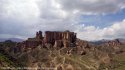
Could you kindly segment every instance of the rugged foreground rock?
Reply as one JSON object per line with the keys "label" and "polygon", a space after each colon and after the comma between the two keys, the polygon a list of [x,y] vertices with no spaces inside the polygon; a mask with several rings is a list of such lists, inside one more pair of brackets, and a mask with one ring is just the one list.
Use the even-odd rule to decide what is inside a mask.
{"label": "rugged foreground rock", "polygon": [[4,42],[0,42],[0,53],[3,55],[10,56],[8,57],[3,57],[8,59],[13,65],[9,65],[1,58],[4,58],[0,56],[0,67],[2,69],[1,67],[7,67],[7,65],[13,67],[17,68],[20,67],[28,67],[31,69],[25,68],[28,70],[69,70],[124,70],[125,68],[125,45],[121,44],[117,39],[115,40],[109,41],[100,45],[95,45],[91,44],[87,41],[81,40],[77,38],[76,33],[68,31],[61,32],[53,31],[46,31],[43,37],[43,35],[41,31],[37,32],[35,37],[33,38],[28,38],[26,41],[18,43],[17,42],[13,42],[9,40]]}

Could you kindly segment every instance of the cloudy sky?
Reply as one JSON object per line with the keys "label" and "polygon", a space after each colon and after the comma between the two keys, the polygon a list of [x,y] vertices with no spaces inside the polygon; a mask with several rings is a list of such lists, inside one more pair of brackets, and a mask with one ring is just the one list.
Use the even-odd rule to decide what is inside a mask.
{"label": "cloudy sky", "polygon": [[40,30],[43,31],[49,30],[52,31],[61,31],[68,30],[73,31],[77,33],[77,37],[81,39],[88,40],[93,40],[108,39],[121,38],[125,38],[125,0],[0,0],[0,38],[22,38],[33,37],[35,36],[35,32]]}

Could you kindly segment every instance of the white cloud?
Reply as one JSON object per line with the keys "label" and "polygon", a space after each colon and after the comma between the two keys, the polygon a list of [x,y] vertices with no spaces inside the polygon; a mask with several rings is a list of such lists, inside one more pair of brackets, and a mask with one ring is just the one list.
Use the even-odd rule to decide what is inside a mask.
{"label": "white cloud", "polygon": [[78,37],[83,39],[90,40],[95,40],[108,39],[121,38],[125,38],[125,30],[124,32],[125,28],[125,21],[123,20],[124,21],[114,23],[114,24],[108,27],[102,28],[104,29],[97,28],[93,26],[86,26],[83,28],[81,29],[83,30],[77,30],[76,32],[78,33]]}
{"label": "white cloud", "polygon": [[89,40],[95,40],[105,38],[116,37],[120,37],[124,34],[122,30],[124,27],[125,26],[123,22],[117,23],[114,24],[114,25],[107,27],[103,29],[97,28],[94,26],[86,26],[85,24],[81,24],[80,21],[81,21],[80,18],[82,14],[100,14],[113,13],[118,11],[124,8],[125,2],[124,0],[1,0],[0,3],[0,37],[8,36],[9,37],[21,37],[25,38],[26,37],[30,37],[34,36],[36,31],[40,30],[44,31],[49,30],[55,30],[59,31],[64,30],[69,30],[77,32],[79,38]]}
{"label": "white cloud", "polygon": [[10,0],[2,0],[0,4],[0,25],[1,23],[0,30],[0,34],[18,35],[31,36],[33,35],[35,31],[40,30],[44,31],[47,30],[60,30],[69,29],[70,23],[72,24],[71,21],[73,19],[69,19],[67,15],[68,15],[67,12],[64,11],[60,8],[58,3],[55,2],[57,1],[47,0],[12,0],[14,1]]}
{"label": "white cloud", "polygon": [[125,7],[125,1],[123,0],[57,0],[61,5],[63,9],[70,12],[76,10],[82,11],[83,14],[103,14],[110,13],[114,13],[120,10]]}

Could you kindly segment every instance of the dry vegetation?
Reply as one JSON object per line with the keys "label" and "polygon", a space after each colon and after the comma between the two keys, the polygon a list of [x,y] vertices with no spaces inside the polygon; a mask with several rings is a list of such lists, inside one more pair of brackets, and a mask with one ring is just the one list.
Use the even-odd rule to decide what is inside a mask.
{"label": "dry vegetation", "polygon": [[[0,44],[1,49],[0,60],[0,67],[16,67],[20,66],[31,67],[38,69],[39,68],[42,70],[48,70],[46,69],[53,70],[125,70],[125,45],[118,46],[120,47],[120,48],[116,50],[111,47],[103,46],[96,46],[92,45],[92,48],[86,49],[87,50],[85,54],[79,54],[77,50],[77,48],[69,47],[71,48],[44,48],[41,46],[39,46],[33,49],[29,49],[28,51],[22,52],[15,50],[16,46],[15,48],[16,43],[8,41],[7,42],[1,43]],[[7,57],[8,56],[10,57]]]}

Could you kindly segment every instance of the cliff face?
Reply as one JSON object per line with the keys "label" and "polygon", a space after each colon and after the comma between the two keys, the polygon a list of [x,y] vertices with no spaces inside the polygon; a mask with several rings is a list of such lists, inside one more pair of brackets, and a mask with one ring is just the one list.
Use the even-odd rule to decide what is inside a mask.
{"label": "cliff face", "polygon": [[24,45],[27,47],[35,47],[39,45],[44,45],[48,43],[54,45],[52,46],[61,47],[70,47],[70,44],[75,44],[76,40],[76,33],[68,31],[61,32],[53,31],[47,31],[46,30],[45,35],[43,38],[42,33],[41,31],[38,32],[36,32],[36,37],[34,38],[28,38],[28,40],[24,41]]}
{"label": "cliff face", "polygon": [[54,44],[56,40],[66,40],[72,42],[70,43],[74,43],[76,40],[76,33],[67,31],[63,32],[59,32],[53,31],[55,32],[47,31],[46,30],[44,40],[46,43],[50,43]]}

